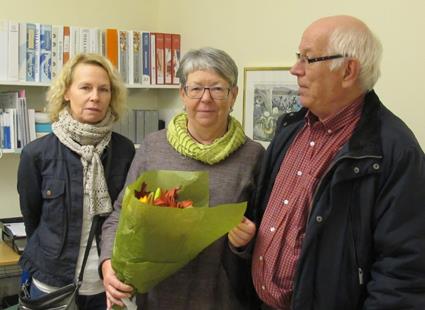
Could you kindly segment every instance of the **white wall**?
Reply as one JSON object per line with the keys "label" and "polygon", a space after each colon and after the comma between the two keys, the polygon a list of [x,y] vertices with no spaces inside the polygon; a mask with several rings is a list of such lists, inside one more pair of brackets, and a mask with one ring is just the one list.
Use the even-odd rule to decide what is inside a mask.
{"label": "white wall", "polygon": [[335,0],[308,1],[304,0],[267,0],[257,1],[235,0],[216,0],[212,2],[189,0],[158,0],[159,7],[158,24],[166,31],[177,31],[183,34],[183,50],[205,46],[212,46],[226,50],[235,60],[239,67],[240,76],[239,81],[240,91],[234,114],[240,119],[242,115],[243,68],[254,66],[291,66],[294,62],[297,49],[302,32],[313,20],[325,16],[339,14],[347,14],[355,16],[365,21],[381,40],[384,47],[384,55],[382,65],[382,76],[375,88],[383,103],[404,120],[414,132],[422,147],[425,148],[425,106],[422,91],[425,87],[423,75],[425,71],[425,62],[424,58],[425,44],[423,32],[425,28],[425,0],[388,0],[384,1],[354,0],[339,1]]}
{"label": "white wall", "polygon": [[[242,116],[243,68],[255,66],[289,66],[293,64],[301,35],[306,26],[319,17],[337,14],[348,14],[356,16],[365,21],[380,38],[384,47],[384,56],[382,66],[382,77],[378,82],[376,89],[384,103],[407,123],[414,132],[423,148],[425,148],[425,128],[422,124],[425,117],[425,109],[422,92],[425,86],[422,74],[425,70],[424,52],[425,44],[422,33],[425,28],[425,20],[422,15],[425,10],[425,0],[388,0],[384,1],[348,0],[344,1],[330,0],[313,1],[297,0],[264,0],[260,1],[230,0],[201,1],[197,0],[121,0],[117,1],[83,0],[66,1],[52,0],[36,0],[16,1],[1,1],[0,19],[6,19],[94,27],[110,27],[182,33],[182,51],[203,46],[212,46],[226,50],[236,61],[240,70],[239,86],[240,90],[234,113],[240,120]],[[0,161],[0,217],[19,215],[16,191],[16,171],[19,155],[5,155]],[[182,106],[174,92],[167,91],[158,95],[153,91],[133,90],[130,94],[130,105],[145,104],[177,110]]]}

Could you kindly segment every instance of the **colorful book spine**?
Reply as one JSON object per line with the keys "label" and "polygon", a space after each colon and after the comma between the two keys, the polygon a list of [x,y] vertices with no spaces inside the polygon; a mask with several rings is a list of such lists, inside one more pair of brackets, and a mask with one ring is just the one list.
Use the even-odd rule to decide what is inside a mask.
{"label": "colorful book spine", "polygon": [[68,26],[64,26],[63,29],[63,64],[64,64],[69,60],[70,56],[70,27]]}
{"label": "colorful book spine", "polygon": [[25,23],[19,23],[19,80],[22,81],[26,81],[26,56],[27,36],[27,24]]}
{"label": "colorful book spine", "polygon": [[150,78],[150,36],[149,32],[142,32],[142,54],[143,54],[142,58],[143,66],[143,70],[142,74],[143,74],[142,80],[142,84],[144,85],[148,85],[151,83]]}
{"label": "colorful book spine", "polygon": [[117,69],[118,67],[118,33],[117,29],[114,29],[110,28],[105,30],[105,41],[106,39],[105,46],[105,52],[106,56]]}
{"label": "colorful book spine", "polygon": [[180,34],[172,34],[172,52],[171,50],[172,56],[172,84],[179,84],[180,82],[178,75],[177,77],[177,73],[180,63],[180,52],[181,48],[180,45],[181,37],[180,39]]}
{"label": "colorful book spine", "polygon": [[133,60],[132,69],[132,74],[133,78],[131,82],[140,84],[142,83],[142,79],[143,73],[142,75],[143,66],[142,62],[143,58],[142,49],[142,33],[138,31],[132,31],[132,39],[133,43],[132,47],[132,56]]}
{"label": "colorful book spine", "polygon": [[36,63],[36,32],[37,34],[36,28],[36,24],[32,23],[27,23],[26,28],[27,28],[26,57],[26,81],[35,82],[36,80],[36,69],[35,71]]}
{"label": "colorful book spine", "polygon": [[164,69],[165,71],[164,84],[172,84],[172,50],[171,52],[172,46],[172,35],[168,33],[164,33],[164,63],[165,65]]}
{"label": "colorful book spine", "polygon": [[165,67],[164,48],[164,34],[162,33],[156,33],[155,36],[155,40],[156,48],[155,46],[156,67],[156,84],[160,84],[160,85],[164,84]]}
{"label": "colorful book spine", "polygon": [[52,25],[41,24],[40,27],[40,82],[49,82],[51,79],[51,54],[52,46],[51,42],[52,34],[51,36],[52,30]]}

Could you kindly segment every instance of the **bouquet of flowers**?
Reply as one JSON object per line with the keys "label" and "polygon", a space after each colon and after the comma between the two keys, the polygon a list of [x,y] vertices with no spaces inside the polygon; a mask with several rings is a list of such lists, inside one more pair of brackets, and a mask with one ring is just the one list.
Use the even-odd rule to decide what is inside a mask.
{"label": "bouquet of flowers", "polygon": [[134,183],[127,186],[124,197],[112,255],[112,265],[119,279],[124,282],[131,285],[140,293],[145,293],[154,286],[177,271],[194,258],[205,248],[239,224],[243,217],[246,207],[246,202],[220,205],[209,208],[208,173],[203,172],[169,171],[160,170],[144,172]]}

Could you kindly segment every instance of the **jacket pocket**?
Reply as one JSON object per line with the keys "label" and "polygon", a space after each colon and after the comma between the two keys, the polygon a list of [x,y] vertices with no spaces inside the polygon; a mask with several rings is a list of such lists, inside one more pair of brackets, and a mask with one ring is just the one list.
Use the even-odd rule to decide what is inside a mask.
{"label": "jacket pocket", "polygon": [[41,219],[39,227],[39,242],[41,248],[47,255],[57,257],[60,253],[63,246],[63,239],[66,228],[65,225],[66,207],[65,196],[65,181],[58,179],[45,179],[42,185],[42,189],[43,205]]}

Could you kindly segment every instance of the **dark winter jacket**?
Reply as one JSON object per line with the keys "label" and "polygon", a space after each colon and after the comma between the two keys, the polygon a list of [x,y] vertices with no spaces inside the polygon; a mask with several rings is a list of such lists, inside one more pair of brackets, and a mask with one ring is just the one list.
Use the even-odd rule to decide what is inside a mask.
{"label": "dark winter jacket", "polygon": [[[319,182],[313,195],[312,206],[307,225],[305,238],[296,271],[292,304],[292,310],[369,309],[425,309],[425,159],[424,154],[413,134],[403,122],[383,106],[376,94],[372,91],[366,95],[360,122],[346,145],[340,150]],[[257,192],[257,226],[260,222],[281,163],[293,139],[304,124],[305,109],[299,112],[282,117],[279,121],[276,135],[267,151]]]}
{"label": "dark winter jacket", "polygon": [[[53,133],[29,143],[22,151],[18,172],[18,188],[21,210],[24,220],[28,241],[20,262],[23,269],[29,271],[32,276],[46,284],[59,287],[73,282],[80,244],[83,213],[83,169],[80,156],[62,144]],[[115,200],[124,185],[126,176],[135,152],[132,142],[119,134],[113,133],[110,142],[101,156],[111,201]],[[100,226],[96,234],[100,235]]]}

